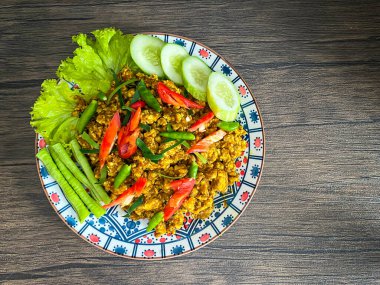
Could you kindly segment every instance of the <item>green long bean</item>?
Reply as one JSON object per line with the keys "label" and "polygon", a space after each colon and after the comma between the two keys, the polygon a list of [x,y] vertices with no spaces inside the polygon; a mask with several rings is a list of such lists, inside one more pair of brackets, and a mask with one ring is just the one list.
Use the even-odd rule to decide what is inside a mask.
{"label": "green long bean", "polygon": [[83,112],[80,117],[77,124],[77,129],[80,135],[82,133],[89,122],[94,115],[96,111],[98,106],[98,102],[96,100],[92,100],[90,103]]}
{"label": "green long bean", "polygon": [[146,227],[146,232],[148,232],[152,231],[162,220],[163,222],[164,212],[160,211],[162,212],[157,212],[149,221],[147,229]]}
{"label": "green long bean", "polygon": [[131,165],[130,165],[124,164],[126,165],[123,165],[115,178],[114,183],[114,188],[116,189],[120,187],[120,186],[130,174],[131,172]]}
{"label": "green long bean", "polygon": [[70,147],[72,151],[75,158],[83,170],[91,184],[92,187],[90,188],[91,192],[95,197],[94,198],[98,201],[102,201],[106,204],[110,203],[112,201],[111,200],[107,193],[104,189],[99,183],[97,179],[96,179],[91,167],[87,159],[80,149],[80,146],[76,139],[73,139],[70,143]]}
{"label": "green long bean", "polygon": [[59,184],[67,199],[70,203],[75,211],[78,215],[79,220],[81,223],[88,217],[90,213],[83,202],[81,200],[64,177],[53,160],[46,148],[39,151],[36,155],[37,158],[42,161],[46,168],[48,172],[57,182]]}
{"label": "green long bean", "polygon": [[193,161],[190,166],[188,173],[188,175],[190,178],[194,178],[195,179],[197,175],[198,170],[198,166],[196,162]]}
{"label": "green long bean", "polygon": [[180,140],[195,140],[195,136],[193,133],[189,132],[178,132],[171,131],[167,132],[159,132],[160,136],[173,139]]}
{"label": "green long bean", "polygon": [[50,149],[51,156],[52,156],[58,168],[63,176],[83,202],[94,215],[98,218],[105,214],[106,210],[101,207],[86,191],[81,184],[66,167],[59,158],[58,154],[53,150],[55,149]]}
{"label": "green long bean", "polygon": [[90,182],[87,178],[77,166],[71,158],[61,143],[58,143],[51,146],[51,147],[58,155],[60,159],[76,178],[83,184],[88,188],[90,189],[92,188],[92,184]]}
{"label": "green long bean", "polygon": [[143,80],[141,80],[137,85],[137,87],[136,87],[140,95],[142,100],[150,107],[156,111],[159,112],[161,112],[161,108],[159,103],[156,98],[155,98],[151,92],[146,86]]}
{"label": "green long bean", "polygon": [[82,138],[92,147],[96,149],[99,149],[99,144],[94,141],[87,132],[83,132],[81,135]]}

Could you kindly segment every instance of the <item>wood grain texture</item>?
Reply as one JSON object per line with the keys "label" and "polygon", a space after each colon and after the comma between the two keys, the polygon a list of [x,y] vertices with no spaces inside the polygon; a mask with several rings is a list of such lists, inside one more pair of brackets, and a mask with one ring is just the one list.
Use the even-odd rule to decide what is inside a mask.
{"label": "wood grain texture", "polygon": [[[0,166],[0,283],[9,284],[128,284],[238,284],[289,283],[380,283],[380,277],[380,54],[380,1],[150,1],[97,1],[67,1],[55,2],[2,0],[0,12],[0,143],[1,147]],[[72,53],[71,35],[113,25],[131,33],[150,31],[174,33],[196,39],[214,49],[230,61],[253,89],[263,115],[267,141],[267,154],[262,180],[252,203],[234,226],[220,238],[196,252],[171,260],[155,262],[142,262],[118,258],[101,251],[80,239],[63,224],[47,201],[40,185],[35,167],[33,130],[29,126],[29,110],[39,93],[39,87],[44,78],[54,78],[59,61]]]}

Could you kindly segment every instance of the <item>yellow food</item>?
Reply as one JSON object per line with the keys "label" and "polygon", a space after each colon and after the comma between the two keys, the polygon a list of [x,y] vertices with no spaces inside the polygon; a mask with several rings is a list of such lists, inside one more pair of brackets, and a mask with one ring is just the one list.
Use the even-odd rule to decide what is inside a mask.
{"label": "yellow food", "polygon": [[[184,214],[190,212],[193,218],[206,219],[213,210],[213,198],[218,193],[224,193],[228,190],[228,186],[238,181],[238,173],[236,173],[235,161],[246,148],[246,143],[241,137],[246,134],[241,126],[234,131],[230,132],[220,141],[213,144],[203,155],[207,159],[207,163],[203,164],[194,155],[186,153],[186,148],[180,145],[167,152],[157,164],[143,157],[140,149],[129,159],[125,160],[121,159],[116,152],[110,154],[107,159],[108,175],[103,185],[113,200],[122,193],[140,177],[147,177],[147,183],[143,191],[144,203],[131,214],[131,218],[135,220],[152,217],[155,213],[163,210],[173,192],[168,184],[173,180],[161,176],[160,174],[175,177],[182,177],[186,175],[192,161],[196,160],[199,166],[196,183],[189,197],[175,214],[166,222],[161,222],[156,228],[156,236],[168,233],[174,234],[183,224]],[[163,138],[158,133],[165,131],[169,123],[175,131],[186,131],[197,120],[210,111],[207,106],[200,110],[191,110],[162,103],[156,92],[156,86],[159,81],[156,75],[149,76],[141,73],[135,75],[130,71],[126,69],[121,72],[120,77],[123,81],[136,77],[145,81],[147,87],[158,100],[163,111],[159,113],[148,107],[142,108],[141,123],[150,125],[150,131],[141,131],[140,137],[155,154],[175,143],[174,141],[165,143]],[[118,96],[114,96],[109,105],[104,102],[99,103],[95,118],[88,124],[87,131],[91,138],[100,144],[110,121],[116,111],[120,113],[122,118],[126,111],[121,110]],[[115,177],[124,163],[132,164],[132,170],[131,174],[118,189],[114,189],[113,185]],[[196,140],[188,143],[193,144],[217,130],[218,118],[213,118],[207,126],[205,132],[195,132]],[[95,175],[99,178],[100,174],[97,154],[89,154],[90,161],[95,171]],[[124,99],[127,105],[134,94],[135,88],[121,88]],[[164,80],[165,84],[174,91],[183,94],[183,89],[177,87],[172,81]],[[80,144],[85,148],[89,147],[87,143],[79,138]],[[201,105],[205,102],[196,101]]]}

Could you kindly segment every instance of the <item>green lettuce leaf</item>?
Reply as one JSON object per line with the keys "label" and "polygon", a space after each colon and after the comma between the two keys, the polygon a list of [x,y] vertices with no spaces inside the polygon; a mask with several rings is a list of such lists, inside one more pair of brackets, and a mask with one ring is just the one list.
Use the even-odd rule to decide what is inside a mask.
{"label": "green lettuce leaf", "polygon": [[94,48],[93,49],[94,42],[84,34],[80,34],[73,37],[73,41],[77,43],[79,46],[74,52],[74,58],[69,58],[62,62],[58,68],[57,75],[62,78],[68,81],[74,82],[79,85],[86,101],[88,102],[97,95],[99,91],[106,92],[109,90],[113,77],[113,73],[106,67]]}
{"label": "green lettuce leaf", "polygon": [[125,35],[119,30],[112,28],[104,28],[106,29],[96,30],[91,33],[95,36],[95,41],[83,33],[73,37],[73,41],[80,45],[74,52],[74,58],[69,58],[62,62],[57,71],[57,76],[78,84],[87,102],[91,99],[97,96],[100,91],[106,93],[110,88],[115,74],[122,70],[123,67],[127,66],[133,71],[137,71],[138,67],[133,61],[130,54],[130,43],[133,39],[133,35]]}
{"label": "green lettuce leaf", "polygon": [[58,84],[57,80],[53,79],[46,79],[41,86],[41,94],[32,108],[30,125],[35,129],[35,131],[43,136],[47,143],[54,143],[58,142],[67,143],[76,136],[76,125],[79,118],[77,117],[73,117],[72,114],[78,102],[78,96],[81,96],[78,90],[71,90],[68,84],[65,82]]}

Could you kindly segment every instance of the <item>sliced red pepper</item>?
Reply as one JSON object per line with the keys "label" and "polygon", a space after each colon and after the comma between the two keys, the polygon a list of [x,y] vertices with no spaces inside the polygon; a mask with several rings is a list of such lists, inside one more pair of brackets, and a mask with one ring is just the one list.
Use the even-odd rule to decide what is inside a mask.
{"label": "sliced red pepper", "polygon": [[198,142],[194,145],[190,147],[191,148],[187,150],[187,153],[201,152],[205,152],[208,150],[209,146],[216,142],[221,140],[226,134],[227,133],[222,130],[219,130],[215,132],[204,138]]}
{"label": "sliced red pepper", "polygon": [[163,102],[176,106],[178,106],[183,107],[188,109],[190,108],[201,109],[205,107],[201,105],[194,102],[175,92],[169,89],[164,83],[160,82],[157,85],[157,92]]}
{"label": "sliced red pepper", "polygon": [[185,107],[184,103],[183,105],[182,105],[171,97],[170,94],[170,92],[172,92],[164,83],[160,82],[157,85],[157,92],[162,101],[168,104],[170,104],[176,106],[180,106]]}
{"label": "sliced red pepper", "polygon": [[146,106],[146,103],[144,101],[140,100],[138,101],[137,101],[129,106],[132,107],[130,108],[137,109],[138,107],[142,108]]}
{"label": "sliced red pepper", "polygon": [[205,130],[206,124],[213,119],[214,115],[214,113],[212,112],[210,112],[208,113],[194,123],[188,130],[188,131],[193,132],[197,130],[198,128],[200,132],[206,131]]}
{"label": "sliced red pepper", "polygon": [[120,140],[118,140],[118,153],[121,158],[126,159],[132,156],[137,150],[137,146],[136,141],[140,133],[140,128],[135,129],[132,133],[129,132],[127,126],[126,126],[124,131],[127,131],[127,133],[122,134]]}
{"label": "sliced red pepper", "polygon": [[195,183],[195,179],[193,178],[181,178],[183,179],[173,180],[170,184],[170,186],[173,190],[175,192],[181,189],[193,188],[193,187]]}
{"label": "sliced red pepper", "polygon": [[119,113],[117,112],[116,112],[113,117],[106,131],[101,144],[99,152],[99,156],[100,168],[103,168],[104,165],[107,157],[111,151],[115,142],[118,132],[121,126],[120,117]]}
{"label": "sliced red pepper", "polygon": [[140,133],[140,129],[138,128],[141,116],[141,109],[139,106],[136,111],[137,112],[133,112],[131,117],[127,125],[122,127],[119,132],[118,137],[118,153],[121,158],[126,159],[132,156],[137,150],[136,141]]}
{"label": "sliced red pepper", "polygon": [[147,180],[148,179],[140,177],[137,180],[130,188],[128,188],[116,199],[110,203],[102,206],[105,209],[118,205],[120,205],[124,207],[130,204],[134,198],[135,197],[139,197],[141,194],[146,184]]}
{"label": "sliced red pepper", "polygon": [[172,91],[173,92],[169,94],[178,102],[180,102],[185,105],[185,108],[202,109],[205,107],[192,101],[179,94]]}
{"label": "sliced red pepper", "polygon": [[132,113],[132,115],[129,122],[130,126],[129,127],[129,131],[132,132],[139,126],[139,124],[141,116],[141,107],[138,107],[136,111]]}
{"label": "sliced red pepper", "polygon": [[182,206],[183,202],[187,199],[191,192],[196,182],[194,178],[184,178],[182,179],[173,181],[169,184],[174,191],[167,204],[164,209],[164,221],[165,221],[169,220],[178,209]]}

